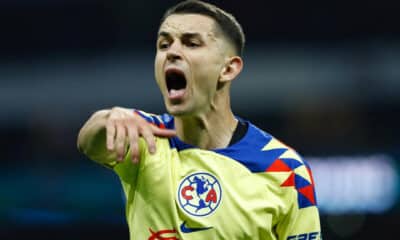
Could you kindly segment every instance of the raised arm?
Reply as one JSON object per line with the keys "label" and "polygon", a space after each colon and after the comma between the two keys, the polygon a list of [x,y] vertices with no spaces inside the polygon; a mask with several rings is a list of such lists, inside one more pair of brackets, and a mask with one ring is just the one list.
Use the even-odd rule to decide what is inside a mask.
{"label": "raised arm", "polygon": [[115,107],[107,110],[101,110],[94,113],[87,121],[80,130],[78,136],[77,145],[79,150],[93,160],[103,164],[109,164],[115,162],[121,162],[125,158],[128,149],[130,149],[133,163],[137,163],[139,159],[139,138],[143,137],[148,147],[150,153],[156,152],[156,146],[154,136],[167,137],[171,137],[175,135],[175,131],[167,129],[162,129],[148,122],[131,109]]}

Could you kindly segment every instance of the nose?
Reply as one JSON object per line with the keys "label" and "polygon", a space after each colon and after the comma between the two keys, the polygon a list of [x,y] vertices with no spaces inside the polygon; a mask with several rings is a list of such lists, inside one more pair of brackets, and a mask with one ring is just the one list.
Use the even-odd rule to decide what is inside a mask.
{"label": "nose", "polygon": [[182,59],[181,51],[180,46],[180,44],[176,42],[174,42],[169,48],[167,54],[167,60],[171,61],[171,62]]}

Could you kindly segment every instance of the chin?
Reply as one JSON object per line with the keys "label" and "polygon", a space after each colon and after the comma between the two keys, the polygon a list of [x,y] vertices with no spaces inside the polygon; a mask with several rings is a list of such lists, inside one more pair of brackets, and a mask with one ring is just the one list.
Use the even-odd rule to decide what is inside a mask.
{"label": "chin", "polygon": [[192,115],[192,110],[191,112],[188,108],[181,105],[167,105],[167,107],[166,107],[169,114],[176,117],[187,116]]}
{"label": "chin", "polygon": [[176,117],[186,116],[190,114],[187,113],[187,111],[175,109],[167,109],[168,113],[173,116]]}

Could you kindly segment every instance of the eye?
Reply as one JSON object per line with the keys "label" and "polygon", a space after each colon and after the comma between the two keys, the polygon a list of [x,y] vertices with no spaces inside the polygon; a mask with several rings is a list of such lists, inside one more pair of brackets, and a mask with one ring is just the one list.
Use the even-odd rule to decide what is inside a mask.
{"label": "eye", "polygon": [[190,42],[189,40],[186,44],[188,47],[193,48],[200,47],[201,45],[202,44],[198,41],[192,40]]}
{"label": "eye", "polygon": [[159,42],[158,47],[158,48],[162,50],[163,49],[167,49],[170,45],[169,41],[165,40],[163,40]]}
{"label": "eye", "polygon": [[201,46],[202,44],[201,40],[200,40],[196,38],[185,38],[187,39],[183,39],[183,41],[182,41],[184,45],[190,48],[196,48]]}

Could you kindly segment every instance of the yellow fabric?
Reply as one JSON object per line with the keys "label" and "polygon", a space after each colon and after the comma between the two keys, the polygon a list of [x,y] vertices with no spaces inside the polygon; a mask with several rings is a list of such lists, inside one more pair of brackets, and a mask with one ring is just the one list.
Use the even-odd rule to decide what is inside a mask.
{"label": "yellow fabric", "polygon": [[[296,190],[291,187],[281,187],[282,182],[291,174],[287,172],[270,172],[254,173],[237,161],[216,152],[192,148],[180,151],[170,147],[168,139],[156,138],[157,150],[155,155],[150,155],[142,139],[140,143],[141,154],[140,163],[136,165],[131,163],[129,154],[123,163],[117,165],[113,168],[120,178],[126,197],[126,217],[130,232],[131,240],[157,239],[202,240],[240,240],[249,239],[254,240],[321,239],[318,210],[316,206],[311,206],[303,208],[298,207]],[[215,189],[215,194],[210,196],[217,202],[209,201],[211,208],[203,207],[196,212],[196,204],[192,208],[189,204],[198,202],[198,195],[192,188],[199,190],[199,185],[193,184],[189,186],[189,182],[196,178],[206,180],[215,185],[203,185],[210,195],[210,189]],[[187,201],[182,196],[192,199],[183,207],[182,202]],[[300,174],[306,175],[305,169],[299,169]],[[182,232],[181,225],[191,231]],[[279,142],[275,141],[270,147],[275,147]],[[288,156],[296,154],[288,151]]]}

